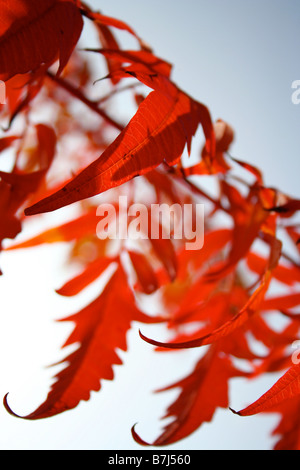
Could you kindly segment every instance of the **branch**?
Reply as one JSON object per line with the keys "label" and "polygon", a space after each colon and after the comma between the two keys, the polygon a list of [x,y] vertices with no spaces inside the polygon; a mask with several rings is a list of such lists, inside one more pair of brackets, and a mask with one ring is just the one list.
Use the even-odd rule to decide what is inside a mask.
{"label": "branch", "polygon": [[107,122],[120,131],[124,129],[123,125],[117,122],[112,118],[103,110],[99,108],[97,102],[92,101],[87,98],[80,90],[72,86],[70,83],[48,71],[46,74],[48,77],[50,79],[64,89],[69,92],[72,96],[76,98],[86,105],[90,109],[107,121]]}

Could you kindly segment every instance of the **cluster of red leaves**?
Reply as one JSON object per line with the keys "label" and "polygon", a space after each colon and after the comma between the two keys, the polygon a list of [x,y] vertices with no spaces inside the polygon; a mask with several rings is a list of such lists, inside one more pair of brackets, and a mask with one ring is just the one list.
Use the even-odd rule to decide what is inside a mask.
{"label": "cluster of red leaves", "polygon": [[[199,359],[190,375],[165,389],[181,389],[177,398],[169,407],[165,416],[173,418],[152,445],[167,445],[184,438],[213,418],[217,408],[229,408],[228,384],[235,377],[252,378],[270,372],[282,372],[282,377],[266,394],[238,414],[244,416],[262,412],[279,412],[283,418],[275,431],[280,436],[277,449],[300,449],[299,395],[300,389],[300,367],[298,360],[293,363],[290,348],[299,333],[299,314],[294,310],[299,304],[299,227],[294,220],[300,202],[277,190],[265,186],[261,172],[250,164],[231,158],[228,151],[235,136],[230,126],[221,120],[213,123],[208,109],[176,86],[172,80],[170,64],[156,56],[127,24],[95,12],[78,0],[15,0],[2,5],[0,28],[0,78],[6,82],[7,102],[0,110],[6,134],[0,141],[1,158],[5,154],[12,168],[9,172],[0,171],[1,248],[4,239],[16,237],[29,216],[56,210],[77,202],[78,212],[72,220],[47,230],[28,241],[12,245],[10,249],[31,248],[40,244],[62,242],[71,244],[70,258],[80,263],[80,271],[56,292],[63,296],[75,296],[105,273],[109,274],[105,287],[85,308],[63,320],[74,322],[74,329],[64,346],[80,344],[65,360],[68,365],[58,374],[45,402],[25,418],[32,420],[53,416],[76,407],[81,400],[88,400],[92,391],[99,391],[102,379],[113,380],[113,365],[122,363],[116,349],[127,350],[126,335],[132,324],[164,324],[171,337],[167,342],[159,342],[140,333],[142,339],[156,346],[159,352],[199,347]],[[204,247],[196,251],[187,249],[185,239],[152,238],[150,233],[133,244],[123,239],[114,247],[110,239],[99,239],[96,232],[98,199],[89,199],[114,188],[109,199],[119,215],[118,196],[126,194],[132,204],[145,202],[145,190],[147,203],[190,204],[204,203],[206,209]],[[129,79],[138,110],[125,127],[108,114],[105,104],[122,89],[119,84]],[[88,98],[94,81],[87,57],[92,55],[96,63],[103,57],[109,71],[105,83],[110,82],[111,92],[95,100]],[[84,57],[73,51],[82,33],[83,17],[92,23],[98,33],[100,48],[87,50]],[[192,139],[201,125],[205,139],[197,164],[186,167],[182,158],[185,146],[190,154]],[[117,28],[136,37],[138,50],[121,50],[114,33]],[[158,292],[161,300],[161,311],[145,315],[141,305]],[[209,175],[217,185],[216,196],[201,186],[201,175]],[[85,107],[97,120],[83,122],[76,113],[76,105]],[[253,337],[264,345],[268,353],[260,356],[253,347]],[[275,312],[286,320],[280,333],[273,320]],[[46,110],[42,122],[36,124],[36,111]],[[132,434],[137,442],[147,445],[133,427]],[[145,95],[136,92],[136,84],[143,84]],[[247,370],[238,366],[240,358],[248,364]],[[4,403],[8,411],[14,415],[5,396]],[[111,131],[119,133],[111,143]],[[282,295],[275,294],[279,283]],[[89,251],[80,250],[88,243]],[[81,143],[74,149],[73,140]]]}

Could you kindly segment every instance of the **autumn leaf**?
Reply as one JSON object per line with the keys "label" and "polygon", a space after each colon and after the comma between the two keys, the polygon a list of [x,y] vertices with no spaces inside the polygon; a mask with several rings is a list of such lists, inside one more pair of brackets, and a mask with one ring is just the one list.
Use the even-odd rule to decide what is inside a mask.
{"label": "autumn leaf", "polygon": [[[80,0],[15,0],[2,2],[0,25],[0,79],[5,80],[6,103],[0,106],[1,127],[4,134],[0,136],[0,251],[5,238],[16,239],[6,247],[7,261],[12,250],[29,249],[35,257],[35,247],[47,244],[51,254],[52,244],[63,243],[68,252],[64,262],[74,273],[54,291],[67,303],[69,298],[84,295],[101,280],[106,284],[72,314],[58,321],[72,323],[73,328],[63,346],[59,369],[45,401],[24,418],[30,420],[45,419],[73,409],[101,388],[104,380],[113,380],[115,367],[121,365],[127,348],[127,334],[137,322],[140,330],[159,323],[170,339],[162,343],[137,332],[136,337],[156,346],[153,354],[173,354],[176,368],[180,349],[194,348],[195,362],[175,383],[167,384],[157,392],[179,392],[165,410],[161,434],[150,445],[132,428],[133,439],[141,445],[169,446],[186,438],[213,419],[220,408],[228,409],[230,384],[237,376],[249,380],[274,372],[283,374],[273,387],[248,407],[235,413],[244,416],[260,413],[279,413],[280,420],[272,435],[279,436],[275,449],[300,449],[299,394],[299,365],[289,353],[289,348],[299,338],[299,268],[300,232],[296,217],[300,207],[298,198],[284,193],[278,188],[265,186],[265,177],[259,167],[231,155],[235,129],[222,119],[212,121],[209,109],[175,84],[171,76],[172,64],[155,53],[127,23],[95,11]],[[196,207],[205,204],[204,243],[200,250],[188,250],[187,233],[178,238],[173,225],[165,239],[163,221],[158,221],[158,238],[152,236],[150,203]],[[98,231],[99,216],[96,207],[103,200],[112,205],[121,229],[137,228],[142,239],[125,239],[102,239]],[[36,222],[25,217],[54,211],[77,202],[70,215],[59,223],[53,214],[40,231],[26,240],[21,234],[23,227]],[[114,100],[128,92],[137,110],[126,126],[112,117],[119,114]],[[131,226],[132,214],[124,221],[121,216],[120,195],[126,195],[132,205],[143,203],[148,212]],[[83,29],[83,18],[92,28],[96,44],[84,44],[80,52],[74,51]],[[123,32],[136,42],[137,50],[122,43]],[[106,63],[107,71],[100,75],[92,60]],[[200,126],[204,138],[198,150],[195,136]],[[3,404],[8,412],[19,417],[12,409],[6,394]],[[96,202],[85,199],[104,193]],[[33,284],[31,293],[34,300],[37,288]],[[278,317],[285,322],[282,328],[276,322]],[[192,158],[185,163],[184,150]],[[198,220],[192,215],[189,221],[197,224]],[[256,349],[258,342],[264,351]]]}
{"label": "autumn leaf", "polygon": [[300,305],[300,293],[290,293],[292,294],[287,294],[283,296],[271,297],[267,298],[262,302],[261,307],[262,310],[287,310],[291,309]]}
{"label": "autumn leaf", "polygon": [[144,43],[139,37],[133,29],[128,24],[121,20],[101,14],[100,12],[96,12],[91,9],[88,5],[81,1],[81,10],[84,16],[85,16],[94,22],[100,28],[104,26],[107,27],[113,27],[120,30],[126,31],[137,39],[139,43],[142,48],[146,48]]}
{"label": "autumn leaf", "polygon": [[147,258],[147,257],[140,253],[132,251],[129,251],[128,253],[137,278],[137,283],[135,286],[136,291],[140,290],[147,294],[151,294],[157,290],[159,286],[159,282],[155,272]]}
{"label": "autumn leaf", "polygon": [[17,74],[22,74],[35,70],[43,64],[51,66],[58,58],[60,62],[58,73],[62,71],[67,63],[74,48],[81,34],[83,23],[80,11],[73,0],[46,0],[42,2],[37,0],[15,0],[11,2],[4,2],[1,8],[0,43],[0,79],[7,80]]}
{"label": "autumn leaf", "polygon": [[127,63],[133,64],[137,64],[145,66],[146,71],[150,69],[153,71],[163,75],[169,78],[172,69],[172,65],[164,60],[158,57],[151,52],[146,50],[141,50],[137,51],[133,50],[126,50],[124,51],[112,49],[106,48],[108,49],[102,48],[104,49],[85,49],[88,51],[101,54],[109,60],[115,60],[119,64],[118,68],[114,67],[114,70],[111,71],[110,75],[113,79],[118,76],[118,72],[121,67]]}
{"label": "autumn leaf", "polygon": [[[126,352],[127,348],[126,335],[132,321],[142,321],[151,322],[156,320],[146,316],[136,307],[134,297],[127,283],[126,275],[120,265],[108,282],[102,293],[90,304],[79,312],[60,321],[75,323],[75,328],[65,343],[64,348],[79,342],[79,347],[61,362],[68,362],[67,367],[57,374],[56,380],[45,402],[33,412],[23,418],[25,419],[36,420],[52,416],[74,408],[83,400],[89,400],[91,391],[99,391],[101,387],[101,379],[110,380],[114,379],[113,365],[123,364],[116,350],[120,349]],[[6,396],[4,404],[7,410],[12,414],[17,416],[9,407]]]}
{"label": "autumn leaf", "polygon": [[229,211],[234,223],[231,248],[228,258],[217,268],[214,267],[207,275],[211,278],[222,275],[228,274],[247,253],[255,240],[258,236],[263,224],[267,219],[268,214],[265,210],[259,192],[255,186],[250,188],[246,198],[242,196],[238,189],[225,181],[221,181],[221,192],[222,196],[229,204]]}
{"label": "autumn leaf", "polygon": [[[291,286],[295,285],[298,282],[300,282],[300,271],[298,267],[292,264],[287,264],[279,263],[273,271],[273,277],[282,283]],[[266,259],[256,253],[250,252],[247,257],[247,264],[251,270],[259,275],[263,275],[264,269],[266,265]]]}
{"label": "autumn leaf", "polygon": [[226,161],[224,156],[228,151],[234,139],[234,131],[227,123],[220,119],[214,123],[214,130],[216,143],[215,155],[213,159],[211,155],[207,150],[206,146],[203,147],[201,154],[201,161],[195,165],[182,169],[183,173],[186,177],[194,175],[208,175],[220,173],[220,174],[225,173],[231,168]]}
{"label": "autumn leaf", "polygon": [[60,295],[68,297],[76,295],[98,278],[113,262],[114,258],[105,257],[101,257],[90,263],[76,276],[66,283],[60,288],[56,292]]}
{"label": "autumn leaf", "polygon": [[5,131],[8,131],[17,117],[23,112],[27,111],[34,99],[39,93],[43,85],[44,75],[44,68],[42,67],[33,73],[21,75],[16,75],[6,82],[7,98],[7,109],[9,120],[8,124],[5,128]]}
{"label": "autumn leaf", "polygon": [[203,357],[199,360],[191,374],[178,382],[159,390],[159,392],[180,388],[180,393],[177,399],[170,405],[164,418],[173,418],[171,422],[165,426],[162,434],[151,444],[140,438],[135,429],[136,425],[132,429],[132,434],[135,440],[142,445],[162,446],[169,445],[182,439],[190,435],[204,423],[211,420],[217,408],[228,408],[228,382],[230,378],[243,375],[243,373],[237,370],[233,365],[228,357],[221,357],[217,349],[213,348]]}
{"label": "autumn leaf", "polygon": [[292,199],[291,198],[288,202],[282,205],[269,208],[268,211],[272,212],[273,211],[279,213],[283,217],[289,216],[300,210],[300,200]]}
{"label": "autumn leaf", "polygon": [[254,291],[251,296],[237,314],[232,318],[226,321],[220,326],[215,329],[211,332],[201,337],[187,341],[181,342],[161,342],[148,338],[140,332],[140,336],[142,339],[150,344],[160,347],[174,349],[195,348],[213,343],[225,338],[242,326],[260,310],[269,287],[272,277],[272,272],[278,264],[281,252],[281,242],[274,238],[269,257],[269,262],[266,267],[263,278],[258,286]]}
{"label": "autumn leaf", "polygon": [[41,245],[62,242],[67,242],[75,240],[95,232],[95,228],[98,220],[96,216],[96,212],[95,208],[92,208],[85,213],[80,215],[79,217],[67,222],[48,229],[32,238],[19,243],[17,243],[7,248],[8,251],[11,250],[30,248]]}
{"label": "autumn leaf", "polygon": [[235,413],[241,416],[248,416],[267,411],[283,402],[292,398],[300,394],[300,364],[295,364],[263,395],[255,402],[244,409]]}
{"label": "autumn leaf", "polygon": [[86,198],[94,196],[122,184],[136,176],[141,175],[155,168],[165,160],[171,165],[177,163],[180,158],[186,144],[190,147],[191,140],[200,122],[204,125],[208,135],[209,131],[209,117],[208,113],[203,124],[203,106],[196,102],[179,90],[172,87],[173,96],[157,91],[152,91],[141,104],[137,112],[130,122],[103,154],[58,192],[50,196],[31,207],[26,209],[25,214],[30,215],[52,211]]}
{"label": "autumn leaf", "polygon": [[10,172],[0,171],[0,214],[2,222],[0,228],[0,249],[2,245],[2,241],[6,238],[15,238],[22,228],[22,216],[19,212],[23,205],[32,198],[35,193],[36,195],[43,185],[47,172],[51,166],[55,155],[56,147],[56,135],[54,129],[44,124],[37,124],[35,127],[36,141],[36,145],[31,155],[32,158],[30,164],[32,167],[19,168],[17,160],[14,169]]}
{"label": "autumn leaf", "polygon": [[10,136],[8,137],[4,137],[0,139],[0,153],[11,147],[14,141],[15,142],[19,137],[17,136]]}
{"label": "autumn leaf", "polygon": [[299,397],[295,397],[286,401],[285,401],[278,406],[273,409],[275,413],[280,413],[281,417],[280,421],[277,427],[272,431],[272,436],[280,436],[274,447],[274,450],[299,450],[300,446],[300,426],[299,420],[300,404]]}

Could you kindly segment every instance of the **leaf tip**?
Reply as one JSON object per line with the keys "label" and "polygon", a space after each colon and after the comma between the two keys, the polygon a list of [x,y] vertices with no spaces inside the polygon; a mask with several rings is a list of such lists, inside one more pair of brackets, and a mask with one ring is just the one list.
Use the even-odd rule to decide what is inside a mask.
{"label": "leaf tip", "polygon": [[139,335],[141,338],[141,339],[150,344],[154,346],[163,346],[163,343],[160,343],[145,336],[141,331],[140,329],[139,331]]}
{"label": "leaf tip", "polygon": [[30,206],[32,207],[28,207],[24,209],[24,215],[27,216],[31,216],[36,214],[36,212],[34,212],[33,207],[35,206]]}
{"label": "leaf tip", "polygon": [[149,446],[151,445],[142,439],[140,437],[135,430],[137,423],[136,423],[132,426],[131,431],[131,433],[134,440],[139,444],[143,446]]}
{"label": "leaf tip", "polygon": [[3,399],[3,404],[5,408],[8,413],[15,417],[19,418],[21,417],[14,412],[13,411],[8,404],[8,402],[7,398],[9,394],[10,393],[6,393],[6,394]]}
{"label": "leaf tip", "polygon": [[235,410],[230,407],[229,406],[229,410],[234,414],[241,416],[240,412],[239,412]]}

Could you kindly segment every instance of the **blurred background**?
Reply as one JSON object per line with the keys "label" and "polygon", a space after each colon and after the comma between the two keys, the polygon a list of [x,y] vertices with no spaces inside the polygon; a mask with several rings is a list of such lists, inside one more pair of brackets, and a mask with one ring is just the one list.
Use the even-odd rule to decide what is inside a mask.
{"label": "blurred background", "polygon": [[[138,0],[89,0],[89,5],[105,14],[125,21],[153,48],[155,53],[173,64],[173,79],[178,86],[199,101],[207,105],[214,120],[220,118],[228,122],[235,131],[235,142],[231,149],[232,156],[258,166],[263,171],[266,185],[277,187],[295,197],[299,197],[300,105],[292,103],[292,82],[300,79],[298,54],[300,7],[298,0],[254,0],[246,2],[239,0],[152,0],[147,2]],[[195,356],[193,351],[160,355],[153,353],[152,347],[140,340],[135,329],[128,335],[129,353],[120,353],[126,365],[115,368],[115,381],[103,383],[100,393],[92,393],[91,401],[82,403],[76,409],[62,415],[39,422],[29,422],[14,418],[0,407],[0,449],[5,450],[52,450],[141,449],[131,438],[130,427],[137,422],[137,430],[143,439],[151,441],[158,435],[163,424],[159,419],[176,395],[173,391],[162,394],[153,394],[154,390],[174,382],[191,370]],[[55,322],[86,304],[84,296],[74,299],[63,299],[53,292],[69,278],[64,266],[66,246],[57,245],[29,250],[1,254],[1,267],[6,275],[0,278],[1,300],[0,337],[0,396],[10,392],[9,403],[15,412],[24,415],[36,408],[45,398],[56,369],[46,367],[66,356],[59,350],[72,326]],[[212,423],[207,424],[188,438],[168,448],[173,449],[270,449],[275,439],[269,435],[279,419],[276,415],[241,418],[234,415],[228,410],[219,410]],[[239,379],[233,382],[230,391],[230,405],[237,410],[257,399],[278,377],[274,374],[248,383]],[[84,47],[94,47],[94,37],[88,25],[80,44]],[[132,38],[126,33],[120,33],[120,43],[124,48],[133,47]],[[132,109],[121,109],[123,119],[130,118]],[[24,232],[23,238],[31,234]]]}

